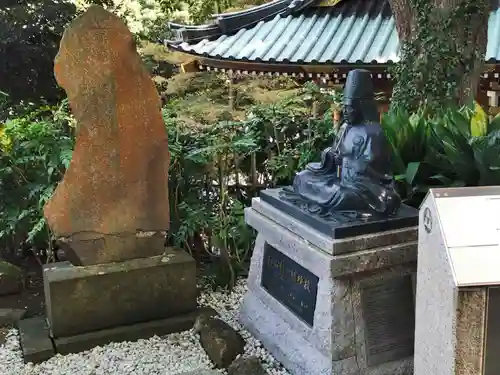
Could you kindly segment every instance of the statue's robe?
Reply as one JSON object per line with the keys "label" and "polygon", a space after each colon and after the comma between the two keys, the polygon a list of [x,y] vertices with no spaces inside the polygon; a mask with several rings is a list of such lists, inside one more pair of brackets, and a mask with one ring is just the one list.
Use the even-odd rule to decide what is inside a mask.
{"label": "statue's robe", "polygon": [[[391,174],[391,164],[389,147],[382,128],[379,123],[364,123],[357,125],[348,125],[343,137],[339,142],[338,150],[331,148],[324,151],[321,163],[310,163],[306,169],[296,175],[293,185],[293,191],[310,204],[315,204],[324,211],[359,211],[376,212],[382,214],[393,214],[400,208],[401,200],[394,188],[394,184]],[[340,166],[340,176],[338,172],[338,166]]]}

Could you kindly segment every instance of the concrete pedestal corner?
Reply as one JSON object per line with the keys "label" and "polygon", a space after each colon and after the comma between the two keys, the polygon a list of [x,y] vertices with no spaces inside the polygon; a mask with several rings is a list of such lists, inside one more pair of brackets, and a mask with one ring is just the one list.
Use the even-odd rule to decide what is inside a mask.
{"label": "concrete pedestal corner", "polygon": [[248,279],[248,291],[242,303],[240,318],[244,326],[255,335],[272,354],[294,375],[411,375],[413,370],[414,314],[414,277],[416,270],[417,244],[417,227],[412,227],[338,240],[329,237],[299,222],[292,217],[255,197],[250,208],[246,209],[246,222],[258,231]]}

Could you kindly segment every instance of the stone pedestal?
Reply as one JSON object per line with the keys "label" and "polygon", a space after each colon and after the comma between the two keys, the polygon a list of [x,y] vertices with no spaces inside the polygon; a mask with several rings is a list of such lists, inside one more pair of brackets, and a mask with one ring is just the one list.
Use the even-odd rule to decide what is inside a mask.
{"label": "stone pedestal", "polygon": [[418,240],[418,278],[416,298],[416,311],[414,375],[500,375],[500,361],[498,357],[500,346],[500,267],[499,231],[500,187],[431,189],[420,208],[420,222]]}
{"label": "stone pedestal", "polygon": [[[158,334],[159,335],[186,330],[192,327],[197,316],[196,264],[193,258],[183,251],[168,249],[162,255],[119,262],[88,266],[73,266],[67,261],[44,266],[44,285],[46,301],[47,323],[37,322],[21,326],[21,343],[27,359],[43,360],[45,355],[37,356],[34,348],[43,347],[46,354],[51,341],[57,353],[63,354],[85,350],[114,341],[133,340]],[[33,343],[32,337],[36,337],[37,343]]]}
{"label": "stone pedestal", "polygon": [[116,263],[77,267],[65,262],[48,265],[44,268],[44,285],[46,300],[47,316],[52,336],[58,338],[124,325],[165,318],[193,311],[196,307],[196,268],[194,259],[183,251],[169,250],[163,255],[147,258],[142,258]]}
{"label": "stone pedestal", "polygon": [[[318,231],[258,198],[254,198],[251,208],[246,209],[246,222],[258,231],[248,282],[248,290],[241,308],[241,321],[293,375],[352,375],[356,374],[377,375],[411,375],[413,370],[414,318],[414,275],[416,271],[417,242],[417,228],[414,226],[365,235],[335,239]],[[418,219],[418,210],[413,215]]]}

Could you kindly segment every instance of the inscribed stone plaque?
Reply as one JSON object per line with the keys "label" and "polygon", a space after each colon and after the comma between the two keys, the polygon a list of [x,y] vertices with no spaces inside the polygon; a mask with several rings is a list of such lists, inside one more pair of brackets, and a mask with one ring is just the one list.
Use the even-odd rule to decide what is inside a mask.
{"label": "inscribed stone plaque", "polygon": [[267,292],[280,302],[301,319],[311,326],[313,325],[317,294],[317,290],[319,278],[315,275],[273,247],[266,243],[264,249],[264,254],[261,285]]}
{"label": "inscribed stone plaque", "polygon": [[486,326],[484,356],[484,375],[496,375],[500,374],[500,362],[499,358],[500,348],[500,287],[488,287],[487,305]]}
{"label": "inscribed stone plaque", "polygon": [[367,364],[373,366],[407,357],[413,355],[415,320],[413,290],[413,285],[411,275],[383,280],[378,283],[361,288],[361,303],[365,326],[365,341]]}

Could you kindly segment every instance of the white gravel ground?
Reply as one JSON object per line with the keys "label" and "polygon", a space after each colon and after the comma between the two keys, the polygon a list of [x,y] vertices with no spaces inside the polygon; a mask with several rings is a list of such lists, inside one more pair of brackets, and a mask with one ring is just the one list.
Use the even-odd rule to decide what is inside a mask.
{"label": "white gravel ground", "polygon": [[[198,341],[198,337],[192,330],[163,337],[153,337],[149,339],[132,342],[113,343],[103,347],[97,347],[89,351],[64,356],[58,355],[43,363],[38,365],[29,364],[25,365],[22,360],[17,329],[9,332],[5,344],[0,347],[0,375],[141,375],[178,375],[184,372],[212,368],[213,366]],[[247,343],[245,350],[247,355],[259,356],[269,374],[276,375],[289,375],[287,371],[261,346],[260,342],[251,336],[238,322],[238,310],[241,299],[246,290],[245,280],[241,280],[230,294],[226,291],[206,292],[199,297],[200,304],[210,306],[219,312],[221,318],[234,328],[240,331]],[[224,370],[219,370],[221,374],[225,374]]]}

